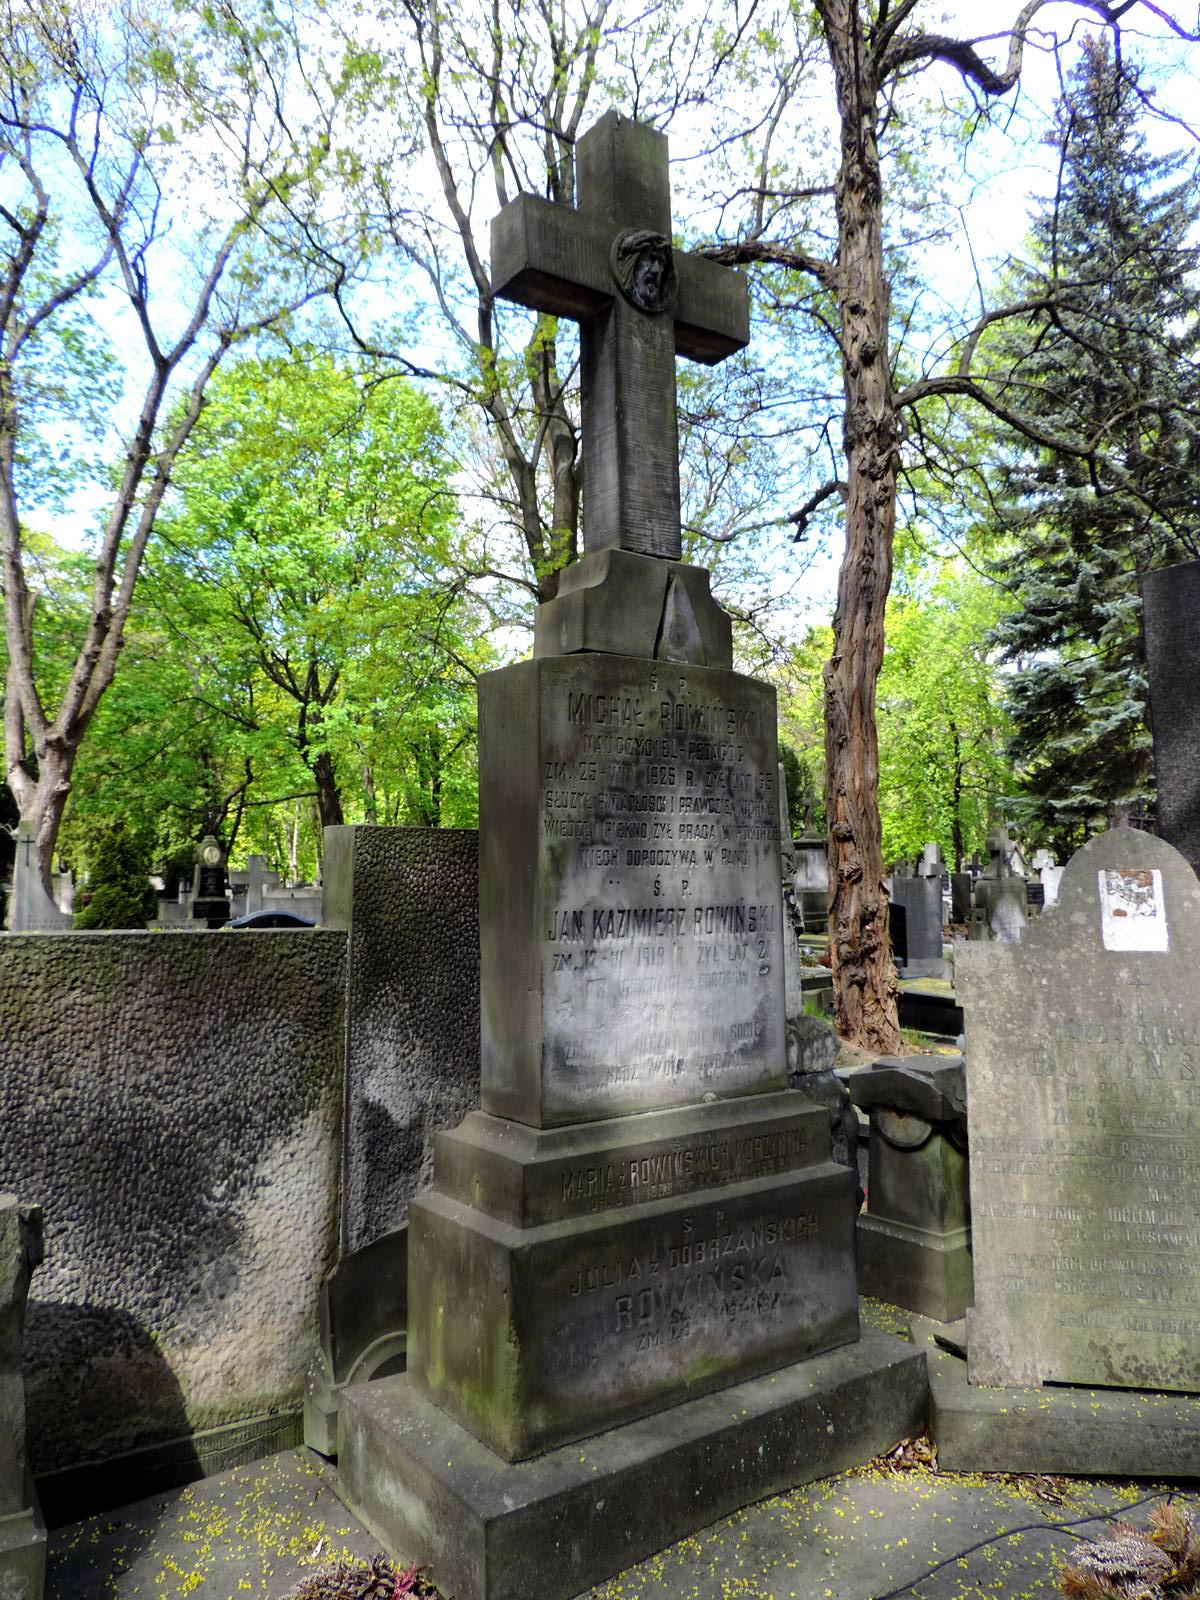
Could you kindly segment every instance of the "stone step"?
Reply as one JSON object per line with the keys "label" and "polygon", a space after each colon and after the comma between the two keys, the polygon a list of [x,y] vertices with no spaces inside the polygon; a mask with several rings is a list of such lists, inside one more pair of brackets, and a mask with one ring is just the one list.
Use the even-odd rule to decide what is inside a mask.
{"label": "stone step", "polygon": [[524,1462],[506,1463],[418,1393],[406,1375],[347,1390],[339,1429],[339,1494],[390,1552],[423,1566],[442,1594],[455,1600],[564,1600],[746,1504],[865,1462],[924,1428],[927,1398],[926,1355],[899,1339],[868,1329],[859,1341]]}

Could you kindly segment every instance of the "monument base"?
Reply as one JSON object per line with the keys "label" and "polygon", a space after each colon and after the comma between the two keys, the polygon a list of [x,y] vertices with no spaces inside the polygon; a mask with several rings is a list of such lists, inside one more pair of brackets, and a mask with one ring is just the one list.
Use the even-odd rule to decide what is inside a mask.
{"label": "monument base", "polygon": [[961,1318],[972,1300],[973,1275],[969,1228],[964,1227],[942,1233],[924,1230],[897,1220],[874,1216],[867,1212],[858,1217],[859,1293],[905,1308],[945,1325]]}
{"label": "monument base", "polygon": [[7,1600],[42,1600],[45,1579],[47,1536],[46,1529],[32,1481],[27,1476],[26,1485],[27,1506],[23,1510],[0,1517],[0,1594]]}
{"label": "monument base", "polygon": [[930,1432],[937,1447],[939,1467],[943,1470],[1164,1479],[1200,1477],[1200,1397],[1116,1389],[1057,1386],[1029,1387],[987,1387],[967,1383],[964,1322],[946,1326],[915,1317],[910,1327],[914,1346],[929,1356]]}
{"label": "monument base", "polygon": [[339,1494],[398,1559],[418,1562],[441,1591],[459,1600],[564,1600],[747,1503],[864,1462],[924,1428],[927,1390],[924,1352],[872,1329],[857,1342],[523,1462],[507,1464],[420,1395],[407,1376],[354,1387],[343,1395],[339,1433]]}

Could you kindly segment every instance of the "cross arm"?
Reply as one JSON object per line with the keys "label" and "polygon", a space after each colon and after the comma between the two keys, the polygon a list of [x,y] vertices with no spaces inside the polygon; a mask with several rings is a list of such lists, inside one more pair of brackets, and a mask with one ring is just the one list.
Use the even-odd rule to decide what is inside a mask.
{"label": "cross arm", "polygon": [[538,311],[584,321],[606,308],[615,293],[607,257],[613,228],[604,220],[525,193],[506,205],[491,222],[491,266],[493,294]]}
{"label": "cross arm", "polygon": [[[492,221],[491,246],[492,289],[495,295],[538,311],[584,321],[605,310],[616,292],[608,257],[615,228],[609,220],[526,194],[507,204]],[[674,316],[674,340],[677,353],[706,364],[716,364],[749,342],[749,300],[745,278],[705,258],[674,252],[680,293]]]}
{"label": "cross arm", "polygon": [[679,285],[679,297],[675,315],[675,347],[680,354],[707,365],[715,364],[748,345],[750,336],[748,286],[743,276],[705,258],[676,252],[675,261]]}

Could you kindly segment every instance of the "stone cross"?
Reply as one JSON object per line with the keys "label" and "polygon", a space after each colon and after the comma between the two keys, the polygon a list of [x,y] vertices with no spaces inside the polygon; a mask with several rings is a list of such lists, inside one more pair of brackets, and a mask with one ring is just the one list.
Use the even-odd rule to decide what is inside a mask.
{"label": "stone cross", "polygon": [[577,320],[581,325],[584,485],[584,546],[589,551],[615,547],[677,561],[681,554],[675,353],[712,365],[743,348],[749,340],[748,291],[742,277],[704,258],[676,253],[672,248],[667,139],[656,130],[609,111],[576,144],[577,208],[569,208],[525,193],[505,207],[493,221],[491,269],[494,294],[533,309]]}

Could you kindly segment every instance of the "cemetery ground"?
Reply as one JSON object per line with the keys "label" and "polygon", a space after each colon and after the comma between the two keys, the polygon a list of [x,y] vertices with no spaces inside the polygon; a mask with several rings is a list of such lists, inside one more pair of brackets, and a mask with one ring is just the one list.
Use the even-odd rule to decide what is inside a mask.
{"label": "cemetery ground", "polygon": [[[919,1440],[851,1471],[769,1498],[714,1523],[590,1590],[583,1600],[903,1600],[973,1600],[980,1595],[1014,1600],[1053,1600],[1060,1562],[1080,1539],[1101,1537],[1115,1517],[1143,1525],[1151,1506],[1170,1496],[1200,1513],[1200,1492],[1168,1483],[938,1471],[926,1440]],[[51,1535],[46,1600],[253,1600],[285,1600],[295,1594],[330,1600],[325,1592],[303,1588],[341,1558],[365,1563],[381,1552],[378,1539],[336,1499],[334,1466],[315,1452],[296,1448],[58,1530]],[[864,1299],[863,1320],[891,1333],[903,1331],[908,1313]]]}

